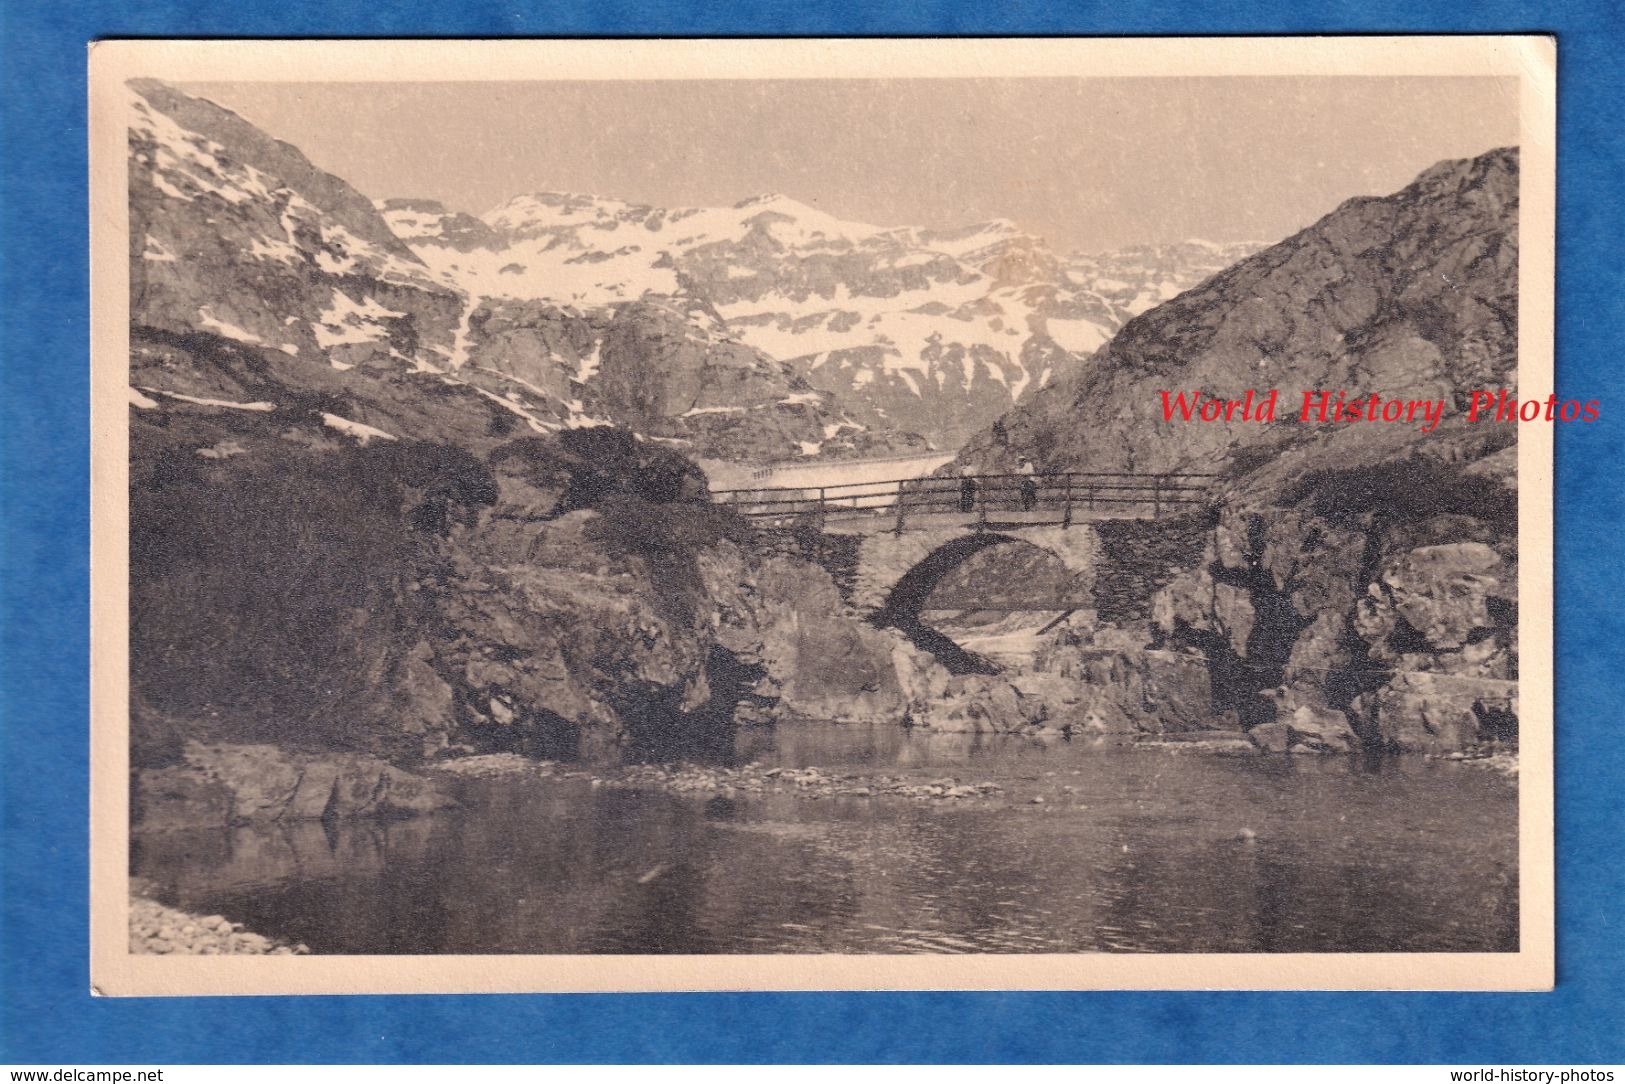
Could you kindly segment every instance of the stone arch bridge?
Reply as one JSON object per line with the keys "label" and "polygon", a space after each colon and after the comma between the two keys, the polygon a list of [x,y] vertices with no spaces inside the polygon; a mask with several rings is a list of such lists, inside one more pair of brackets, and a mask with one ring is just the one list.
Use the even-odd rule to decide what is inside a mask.
{"label": "stone arch bridge", "polygon": [[[815,487],[780,487],[713,491],[713,499],[731,506],[763,527],[785,529],[813,542],[811,555],[832,572],[852,607],[878,625],[917,631],[921,609],[943,579],[972,557],[993,547],[1016,544],[1035,546],[1058,559],[1071,576],[1056,598],[988,609],[1092,610],[1114,621],[1146,615],[1152,593],[1201,552],[1210,522],[1204,512],[1214,475],[1067,472],[1047,474],[993,474],[897,479]],[[1001,585],[986,585],[994,597]]]}

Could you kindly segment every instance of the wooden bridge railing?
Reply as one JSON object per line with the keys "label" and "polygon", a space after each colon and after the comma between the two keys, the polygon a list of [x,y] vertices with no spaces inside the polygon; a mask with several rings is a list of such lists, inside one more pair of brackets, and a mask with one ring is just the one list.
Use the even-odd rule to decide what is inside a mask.
{"label": "wooden bridge railing", "polygon": [[735,507],[742,515],[759,521],[790,522],[811,518],[820,526],[831,520],[870,520],[900,532],[925,516],[972,516],[978,525],[996,525],[1006,516],[1020,517],[1008,525],[1031,526],[1043,524],[1069,525],[1076,518],[1100,518],[1103,512],[1127,519],[1148,511],[1153,518],[1205,503],[1215,475],[1190,473],[1143,474],[1099,472],[1068,472],[1044,474],[982,474],[969,476],[923,477],[819,486],[713,490],[713,500]]}

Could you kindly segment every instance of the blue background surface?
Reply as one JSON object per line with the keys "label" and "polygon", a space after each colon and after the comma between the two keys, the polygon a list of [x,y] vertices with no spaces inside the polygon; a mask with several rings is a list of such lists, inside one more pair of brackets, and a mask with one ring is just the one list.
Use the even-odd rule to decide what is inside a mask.
{"label": "blue background surface", "polygon": [[[667,0],[571,0],[563,3],[240,0],[236,3],[0,0],[0,136],[0,615],[0,881],[0,1063],[607,1061],[1031,1061],[1595,1063],[1624,1061],[1625,865],[1616,835],[1625,824],[1625,743],[1614,683],[1621,670],[1620,508],[1625,399],[1616,370],[1625,306],[1621,257],[1625,145],[1619,135],[1625,18],[1616,4],[1264,1],[1242,11],[1179,1],[1035,4],[1029,0],[835,0],[738,4]],[[176,999],[91,999],[87,964],[87,322],[85,42],[100,36],[615,36],[1293,33],[1393,31],[1548,31],[1560,37],[1558,393],[1604,403],[1598,424],[1559,426],[1557,450],[1557,838],[1559,986],[1539,995],[1185,993],[728,995]]]}

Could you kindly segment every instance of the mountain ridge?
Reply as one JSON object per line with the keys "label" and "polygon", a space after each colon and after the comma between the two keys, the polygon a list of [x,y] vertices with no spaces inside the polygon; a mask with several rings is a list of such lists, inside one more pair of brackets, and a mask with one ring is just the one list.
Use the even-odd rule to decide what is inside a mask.
{"label": "mountain ridge", "polygon": [[586,194],[540,190],[513,197],[477,218],[428,200],[385,200],[378,205],[398,235],[446,280],[498,307],[518,300],[584,309],[654,296],[688,296],[715,312],[738,341],[786,362],[814,388],[831,393],[854,421],[873,432],[919,432],[940,448],[951,448],[1064,368],[1081,362],[1132,315],[1178,293],[1257,246],[1195,241],[1062,258],[1007,218],[947,229],[875,225],[844,220],[781,193],[758,194],[721,208],[667,208]]}
{"label": "mountain ridge", "polygon": [[[446,436],[478,443],[513,426],[539,433],[586,425],[620,424],[702,456],[751,460],[912,448],[916,440],[868,432],[783,363],[726,335],[717,315],[685,295],[627,298],[592,311],[508,312],[506,325],[479,318],[481,302],[421,260],[362,193],[228,110],[145,79],[130,84],[130,153],[132,384],[149,411],[191,399],[231,403],[324,401],[324,414],[392,438]],[[471,414],[447,406],[446,390],[481,403]],[[440,225],[478,238],[476,221],[466,216]],[[491,326],[507,327],[500,342],[481,335]],[[550,349],[548,335],[572,346],[558,355]]]}
{"label": "mountain ridge", "polygon": [[1159,390],[1200,389],[1212,397],[1240,396],[1250,389],[1362,389],[1389,397],[1447,398],[1454,407],[1474,386],[1516,386],[1516,268],[1517,149],[1500,147],[1475,158],[1439,162],[1395,194],[1351,199],[1295,235],[1238,262],[1197,287],[1129,321],[1086,368],[1076,368],[1001,419],[1001,434],[986,429],[966,443],[960,459],[992,468],[1029,454],[1041,465],[1059,468],[1156,470],[1216,468],[1250,445],[1407,443],[1415,437],[1383,426],[1327,431],[1298,427],[1286,416],[1272,427],[1237,421],[1194,424],[1164,420]]}

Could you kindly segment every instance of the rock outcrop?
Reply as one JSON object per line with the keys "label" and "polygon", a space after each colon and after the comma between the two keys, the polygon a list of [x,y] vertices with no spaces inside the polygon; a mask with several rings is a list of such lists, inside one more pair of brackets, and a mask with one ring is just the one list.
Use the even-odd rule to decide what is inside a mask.
{"label": "rock outcrop", "polygon": [[457,804],[432,783],[371,756],[360,754],[297,754],[269,745],[210,745],[188,743],[179,764],[136,771],[132,788],[132,827],[146,831],[170,828],[219,827],[256,823],[360,817],[408,817],[449,808]]}
{"label": "rock outcrop", "polygon": [[648,436],[671,440],[695,456],[752,463],[818,455],[826,457],[904,451],[925,445],[913,435],[874,431],[847,418],[833,395],[813,389],[788,363],[776,361],[737,340],[709,307],[661,297],[630,301],[584,312],[545,301],[495,298],[480,301],[467,320],[465,379],[493,392],[540,391],[573,410],[577,418],[609,419]]}
{"label": "rock outcrop", "polygon": [[1201,562],[1160,592],[1155,601],[1156,634],[1182,649],[1202,652],[1211,663],[1215,707],[1235,712],[1244,724],[1285,723],[1291,743],[1448,752],[1483,742],[1516,740],[1518,555],[1515,483],[1510,460],[1500,454],[1510,434],[1455,430],[1418,448],[1406,442],[1390,456],[1375,447],[1335,469],[1315,471],[1312,451],[1296,449],[1250,474],[1233,492]]}
{"label": "rock outcrop", "polygon": [[[735,725],[799,718],[896,726],[926,709],[901,678],[892,656],[906,641],[857,619],[823,568],[763,541],[736,515],[707,501],[704,477],[691,461],[623,431],[597,428],[506,441],[480,456],[446,445],[376,440],[365,447],[326,443],[275,413],[198,408],[155,425],[137,410],[133,522],[133,752],[154,822],[238,818],[253,802],[207,780],[196,748],[284,748],[290,757],[333,751],[410,763],[458,751],[505,750],[554,757],[625,745],[676,757],[731,743]],[[328,807],[275,788],[271,817],[302,816]],[[928,656],[918,657],[915,670],[942,669]]]}

